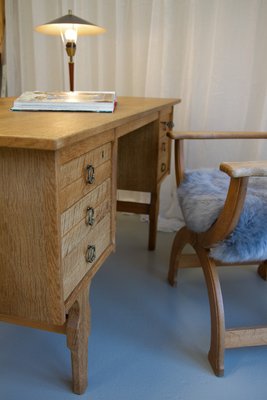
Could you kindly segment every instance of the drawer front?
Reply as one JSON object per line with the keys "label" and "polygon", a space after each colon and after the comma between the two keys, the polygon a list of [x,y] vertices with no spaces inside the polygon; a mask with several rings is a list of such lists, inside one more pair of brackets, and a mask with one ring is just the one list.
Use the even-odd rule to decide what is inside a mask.
{"label": "drawer front", "polygon": [[60,167],[60,173],[59,180],[61,189],[59,197],[60,209],[62,213],[69,208],[82,198],[92,191],[98,186],[111,177],[111,144],[109,143],[75,159]]}
{"label": "drawer front", "polygon": [[85,176],[69,185],[60,191],[60,208],[61,212],[63,212],[70,207],[87,194],[93,190],[107,179],[111,178],[111,162],[110,160],[103,164],[98,167],[94,168],[94,179],[91,183],[87,182]]}
{"label": "drawer front", "polygon": [[165,112],[160,114],[160,137],[164,136],[165,135],[172,130],[173,126],[172,114],[172,110],[169,110]]}
{"label": "drawer front", "polygon": [[66,254],[62,261],[63,271],[63,285],[64,299],[66,299],[89,271],[93,267],[100,257],[111,243],[111,214],[107,213],[105,217],[85,236],[74,247],[70,252]]}
{"label": "drawer front", "polygon": [[[90,192],[71,207],[61,214],[61,231],[62,239],[66,235],[76,226],[83,225],[88,229],[92,229],[102,218],[102,214],[103,204],[107,202],[110,203],[111,193],[111,179],[109,178],[99,185],[94,190]],[[90,222],[90,218],[94,220],[94,222]]]}
{"label": "drawer front", "polygon": [[74,159],[67,163],[62,165],[60,169],[59,180],[59,184],[60,190],[67,186],[76,181],[81,179],[83,180],[87,179],[88,171],[86,166],[92,165],[95,169],[107,161],[111,159],[111,142],[97,148]]}
{"label": "drawer front", "polygon": [[158,179],[161,179],[165,174],[169,173],[170,167],[170,139],[165,135],[161,137],[160,137],[159,141],[158,158]]}
{"label": "drawer front", "polygon": [[111,212],[111,203],[110,180],[108,180],[98,187],[91,193],[82,199],[72,207],[62,214],[61,218],[62,240],[62,256],[63,258],[69,254],[81,240],[87,236],[107,214]]}

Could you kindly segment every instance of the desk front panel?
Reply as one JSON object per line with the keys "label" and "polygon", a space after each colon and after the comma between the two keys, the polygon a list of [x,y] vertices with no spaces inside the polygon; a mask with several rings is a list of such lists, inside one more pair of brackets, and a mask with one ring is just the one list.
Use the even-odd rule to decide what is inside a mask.
{"label": "desk front panel", "polygon": [[84,280],[88,283],[94,274],[114,247],[115,192],[113,159],[116,154],[114,134],[102,135],[107,141],[100,144],[92,138],[74,146],[56,152],[50,151],[0,148],[0,315],[26,320],[60,325],[64,323],[66,318],[66,305],[71,297],[73,302]]}

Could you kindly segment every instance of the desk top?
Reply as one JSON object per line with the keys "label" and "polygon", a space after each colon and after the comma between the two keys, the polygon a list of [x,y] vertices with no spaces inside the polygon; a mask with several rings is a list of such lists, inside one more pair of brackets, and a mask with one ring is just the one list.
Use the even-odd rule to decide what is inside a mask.
{"label": "desk top", "polygon": [[158,112],[179,103],[179,99],[142,98],[135,97],[119,97],[116,109],[113,113],[64,112],[10,111],[14,98],[4,98],[0,99],[0,147],[29,148],[33,149],[56,150],[85,138],[132,122],[154,112]]}

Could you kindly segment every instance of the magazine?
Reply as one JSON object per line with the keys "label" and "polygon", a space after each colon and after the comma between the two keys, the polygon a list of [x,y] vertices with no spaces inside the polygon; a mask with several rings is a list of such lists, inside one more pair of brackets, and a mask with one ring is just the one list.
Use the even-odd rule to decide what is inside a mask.
{"label": "magazine", "polygon": [[113,112],[116,105],[116,96],[115,92],[107,91],[103,92],[93,91],[55,92],[29,91],[24,93],[15,100],[12,109],[14,111],[68,111],[106,112]]}

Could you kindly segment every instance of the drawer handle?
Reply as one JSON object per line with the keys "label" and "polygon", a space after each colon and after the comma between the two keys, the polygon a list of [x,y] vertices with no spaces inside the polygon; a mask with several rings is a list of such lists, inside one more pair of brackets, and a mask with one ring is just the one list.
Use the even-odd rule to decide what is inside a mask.
{"label": "drawer handle", "polygon": [[85,256],[87,264],[88,263],[93,263],[96,258],[96,249],[95,245],[88,245],[86,252],[86,256]]}
{"label": "drawer handle", "polygon": [[87,174],[86,179],[86,183],[90,184],[94,183],[95,179],[95,171],[94,167],[90,164],[91,165],[87,165],[86,168]]}
{"label": "drawer handle", "polygon": [[161,172],[165,172],[166,170],[166,165],[167,164],[163,163],[161,165]]}
{"label": "drawer handle", "polygon": [[165,130],[166,128],[171,129],[175,126],[174,125],[173,121],[161,121],[161,122],[164,126]]}
{"label": "drawer handle", "polygon": [[161,148],[163,152],[166,152],[166,144],[167,143],[163,142]]}
{"label": "drawer handle", "polygon": [[88,207],[86,213],[86,225],[93,226],[93,225],[95,221],[94,214],[95,212],[93,208],[92,207]]}

